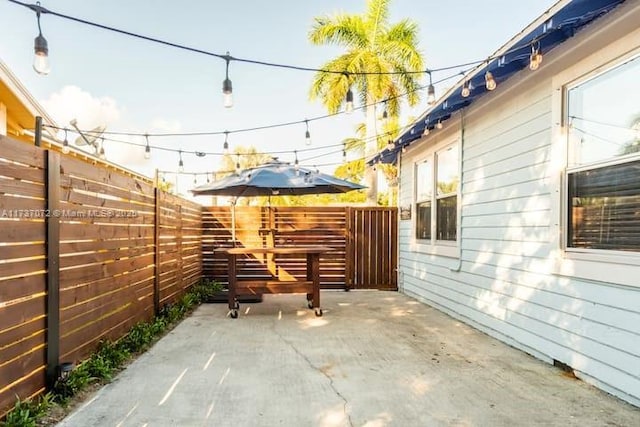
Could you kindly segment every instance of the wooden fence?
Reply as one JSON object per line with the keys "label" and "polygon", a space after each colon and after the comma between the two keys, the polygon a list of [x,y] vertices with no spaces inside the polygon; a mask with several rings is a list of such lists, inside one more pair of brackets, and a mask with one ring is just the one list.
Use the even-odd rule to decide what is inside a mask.
{"label": "wooden fence", "polygon": [[0,136],[0,416],[12,405],[16,397],[25,398],[40,393],[55,376],[59,362],[77,362],[87,357],[103,339],[117,339],[137,322],[149,319],[161,306],[173,301],[202,277],[201,234],[201,206],[157,190],[149,179],[36,147]]}
{"label": "wooden fence", "polygon": [[[356,207],[236,207],[235,212],[235,233],[237,246],[293,247],[307,245],[329,246],[332,250],[321,256],[320,282],[323,289],[397,289],[396,270],[397,248],[397,212],[396,208]],[[216,250],[233,247],[232,235],[233,225],[231,207],[204,207],[203,212],[203,275],[224,283],[228,282],[226,256]],[[272,276],[304,278],[306,270],[305,257],[289,257],[276,260],[266,257],[246,257],[239,262],[238,271],[242,278],[267,279]]]}
{"label": "wooden fence", "polygon": [[[60,362],[78,362],[87,357],[103,339],[117,339],[137,322],[150,319],[163,305],[173,302],[203,276],[226,282],[226,259],[217,249],[232,247],[232,213],[229,207],[204,207],[156,189],[151,180],[95,161],[64,155],[0,136],[0,416],[13,405],[16,396],[23,399],[40,393],[55,379]],[[318,207],[237,207],[235,216],[237,244],[244,246],[290,247],[301,245],[323,245],[332,248],[321,259],[321,284],[324,289],[396,289],[396,261],[397,213],[394,208]],[[240,273],[246,277],[267,278],[273,275],[303,278],[305,274],[305,259],[298,257],[275,259],[244,258]]]}

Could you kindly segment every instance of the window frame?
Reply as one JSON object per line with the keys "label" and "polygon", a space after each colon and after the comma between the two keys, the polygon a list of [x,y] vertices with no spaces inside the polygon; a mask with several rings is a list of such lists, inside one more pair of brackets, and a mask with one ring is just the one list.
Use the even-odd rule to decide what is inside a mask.
{"label": "window frame", "polygon": [[616,286],[626,286],[636,289],[640,288],[637,278],[640,252],[570,247],[567,243],[568,236],[569,204],[568,174],[582,170],[622,163],[630,160],[627,156],[570,167],[568,103],[568,90],[583,82],[596,77],[640,55],[640,47],[635,43],[630,48],[629,39],[633,35],[628,35],[614,41],[603,49],[595,52],[563,69],[552,77],[552,147],[550,167],[551,175],[550,181],[551,189],[555,188],[556,197],[552,197],[552,217],[557,219],[551,225],[552,247],[556,247],[549,270],[558,276],[610,284]]}
{"label": "window frame", "polygon": [[[462,151],[461,142],[459,137],[445,139],[441,142],[430,147],[413,162],[413,169],[414,173],[413,180],[413,212],[412,231],[412,251],[457,258],[460,256],[459,250],[461,238],[461,199]],[[418,204],[427,201],[426,199],[419,199],[417,182],[418,178],[418,166],[428,161],[431,165],[431,194],[430,198],[431,206],[430,238],[423,239],[417,238],[417,230]],[[458,184],[455,192],[439,195],[437,191],[437,175],[438,171],[437,154],[446,151],[454,146],[457,151],[457,160]],[[437,239],[437,204],[438,200],[452,196],[456,196],[456,240],[443,240]]]}
{"label": "window frame", "polygon": [[640,262],[640,252],[619,250],[574,247],[569,245],[569,225],[570,217],[569,210],[571,209],[569,197],[569,176],[575,173],[596,170],[611,166],[634,162],[640,160],[640,152],[613,157],[575,165],[571,165],[570,159],[575,157],[569,142],[570,136],[568,128],[570,124],[569,111],[569,93],[572,89],[606,74],[627,62],[634,60],[640,61],[640,49],[630,55],[625,55],[608,62],[601,67],[563,85],[563,99],[562,114],[563,122],[567,128],[565,145],[566,149],[566,161],[563,175],[562,212],[563,224],[562,247],[563,251],[569,254],[573,253],[585,259],[600,259],[612,261],[611,257],[635,258]]}

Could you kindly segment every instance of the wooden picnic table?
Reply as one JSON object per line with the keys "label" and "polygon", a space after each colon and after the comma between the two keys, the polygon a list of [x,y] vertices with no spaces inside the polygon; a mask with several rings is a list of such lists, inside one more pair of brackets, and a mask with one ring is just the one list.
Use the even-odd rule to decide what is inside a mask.
{"label": "wooden picnic table", "polygon": [[[239,303],[237,299],[237,295],[256,295],[268,293],[274,294],[279,293],[306,293],[308,308],[314,309],[316,316],[322,316],[323,312],[320,306],[320,270],[319,266],[320,254],[329,251],[330,247],[322,246],[305,246],[301,247],[274,248],[256,247],[238,247],[223,250],[228,259],[228,275],[229,279],[228,292],[228,305],[231,318],[238,318]],[[237,279],[237,258],[243,256],[261,255],[263,254],[284,255],[306,255],[306,280],[281,280],[275,277],[270,280],[253,280]]]}

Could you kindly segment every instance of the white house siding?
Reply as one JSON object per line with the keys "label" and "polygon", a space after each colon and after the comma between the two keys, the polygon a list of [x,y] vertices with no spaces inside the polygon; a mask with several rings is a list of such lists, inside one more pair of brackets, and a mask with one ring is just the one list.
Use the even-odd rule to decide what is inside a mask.
{"label": "white house siding", "polygon": [[[605,52],[615,40],[616,46],[640,46],[640,30],[630,24],[640,16],[638,2],[632,2],[601,21],[597,22],[546,56],[542,68],[535,73],[525,70],[513,77],[493,93],[480,99],[465,112],[465,128],[462,152],[461,222],[459,230],[460,259],[420,252],[414,241],[414,221],[399,221],[399,284],[402,291],[438,308],[512,345],[551,363],[556,360],[572,367],[577,376],[640,407],[640,266],[632,267],[637,287],[557,275],[555,266],[562,253],[558,242],[561,192],[554,128],[557,124],[558,95],[554,95],[554,76],[590,55],[598,58],[598,48]],[[453,116],[445,128],[414,144],[401,160],[400,206],[413,206],[415,211],[413,166],[435,142],[460,133],[460,116]],[[602,263],[601,269],[616,269],[610,264]]]}

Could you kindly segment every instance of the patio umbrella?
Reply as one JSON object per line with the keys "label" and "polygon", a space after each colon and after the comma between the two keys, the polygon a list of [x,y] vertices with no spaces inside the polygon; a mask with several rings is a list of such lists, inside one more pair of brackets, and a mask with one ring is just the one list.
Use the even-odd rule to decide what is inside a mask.
{"label": "patio umbrella", "polygon": [[239,197],[283,195],[300,195],[334,193],[341,193],[366,188],[365,186],[302,167],[298,168],[289,164],[274,159],[268,163],[242,171],[238,174],[234,174],[212,183],[199,186],[190,191],[195,195],[229,196],[237,198],[232,203],[232,239],[235,247],[235,201]]}

